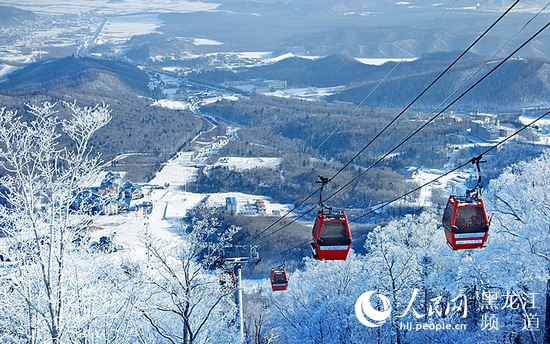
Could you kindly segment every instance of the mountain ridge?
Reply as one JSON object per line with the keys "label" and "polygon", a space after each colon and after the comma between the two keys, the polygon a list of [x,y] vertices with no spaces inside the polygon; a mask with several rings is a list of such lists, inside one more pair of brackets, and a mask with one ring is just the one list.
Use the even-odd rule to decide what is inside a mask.
{"label": "mountain ridge", "polygon": [[[287,81],[289,87],[323,87],[346,86],[347,88],[325,98],[329,101],[345,101],[366,106],[391,108],[404,107],[428,85],[455,59],[459,56],[460,51],[428,53],[415,61],[403,63],[389,62],[379,66],[366,65],[349,56],[338,54],[316,59],[292,57],[267,65],[242,69],[235,71],[214,71],[201,73],[197,77],[221,82],[225,80],[236,81],[259,79],[274,79]],[[458,104],[467,108],[483,108],[488,109],[517,108],[521,105],[526,106],[550,106],[547,96],[550,91],[550,80],[546,77],[550,64],[550,60],[539,58],[516,58],[508,61],[473,90]],[[437,84],[415,104],[416,108],[428,109],[437,106],[453,91],[472,84],[501,60],[490,60],[484,56],[468,53],[439,80]],[[372,91],[371,97],[363,98]]]}
{"label": "mountain ridge", "polygon": [[47,60],[34,63],[8,74],[6,78],[0,82],[0,89],[9,90],[13,92],[19,92],[38,91],[45,89],[51,89],[71,87],[75,87],[84,82],[93,80],[98,78],[99,73],[106,73],[118,76],[125,84],[143,95],[147,95],[149,91],[148,85],[149,79],[147,73],[133,65],[122,61],[109,60],[86,57],[80,57],[72,55],[64,58]]}

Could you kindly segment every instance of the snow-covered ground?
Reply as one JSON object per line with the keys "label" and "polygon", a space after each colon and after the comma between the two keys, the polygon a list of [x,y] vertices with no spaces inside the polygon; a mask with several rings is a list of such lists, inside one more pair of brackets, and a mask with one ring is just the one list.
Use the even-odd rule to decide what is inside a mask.
{"label": "snow-covered ground", "polygon": [[225,166],[233,170],[245,170],[255,168],[264,168],[275,169],[279,166],[281,162],[281,158],[267,157],[250,158],[238,157],[222,157],[212,166]]}
{"label": "snow-covered ground", "polygon": [[420,186],[430,183],[419,190],[419,194],[415,201],[416,204],[423,207],[430,207],[432,204],[431,199],[432,193],[434,189],[441,189],[445,190],[449,193],[455,193],[462,194],[464,193],[456,189],[462,184],[454,182],[457,180],[465,180],[462,173],[452,173],[443,177],[440,177],[446,172],[438,170],[424,170],[420,169],[413,175],[412,180]]}
{"label": "snow-covered ground", "polygon": [[193,107],[191,103],[174,100],[164,99],[159,99],[152,103],[151,106],[159,106],[176,110],[189,110],[193,109]]}
{"label": "snow-covered ground", "polygon": [[[312,60],[317,59],[324,57],[325,56],[302,55],[291,53],[287,53],[280,55],[273,56],[272,52],[267,52],[237,52],[237,55],[242,58],[254,59],[261,60],[265,63],[273,63],[281,61],[288,58],[295,57]],[[412,62],[418,59],[415,57],[409,57],[405,58],[356,58],[356,60],[364,64],[371,65],[381,65],[388,62]]]}
{"label": "snow-covered ground", "polygon": [[273,91],[275,92],[268,92],[262,93],[266,95],[285,98],[297,98],[305,100],[317,100],[322,97],[331,95],[345,88],[344,86],[337,86],[339,87],[316,88],[317,87],[299,88],[295,88]]}
{"label": "snow-covered ground", "polygon": [[9,65],[4,65],[0,64],[0,79],[4,76],[10,73],[19,68],[20,67],[17,67]]}
{"label": "snow-covered ground", "polygon": [[157,32],[156,30],[163,22],[158,18],[158,14],[133,14],[131,15],[113,16],[108,19],[103,27],[96,40],[95,44],[102,44],[107,42],[116,44],[124,42],[134,36],[147,34]]}
{"label": "snow-covered ground", "polygon": [[[133,212],[98,217],[94,222],[94,226],[99,229],[92,233],[92,242],[103,236],[111,237],[115,244],[123,246],[123,250],[115,253],[133,259],[147,259],[147,249],[145,243],[147,237],[168,242],[176,242],[181,239],[178,233],[176,222],[186,215],[187,211],[202,202],[214,208],[225,207],[226,197],[234,197],[239,205],[252,204],[259,199],[263,200],[268,214],[279,213],[284,214],[292,207],[271,202],[268,197],[260,195],[253,195],[236,192],[205,194],[192,193],[185,190],[185,184],[191,180],[201,170],[196,166],[204,164],[206,156],[228,142],[228,138],[235,132],[236,128],[229,128],[227,136],[215,138],[210,142],[200,142],[198,151],[183,151],[167,162],[149,183],[151,187],[145,191],[145,198],[136,200],[136,204],[148,201],[153,202],[153,208],[150,214],[146,213],[143,209]],[[226,157],[224,161],[233,168],[240,170],[254,167],[271,168],[276,168],[281,161],[276,158],[246,158]],[[215,164],[224,164],[219,162]]]}
{"label": "snow-covered ground", "polygon": [[416,56],[411,58],[356,58],[356,60],[362,63],[369,65],[382,65],[388,62],[411,62],[417,60]]}

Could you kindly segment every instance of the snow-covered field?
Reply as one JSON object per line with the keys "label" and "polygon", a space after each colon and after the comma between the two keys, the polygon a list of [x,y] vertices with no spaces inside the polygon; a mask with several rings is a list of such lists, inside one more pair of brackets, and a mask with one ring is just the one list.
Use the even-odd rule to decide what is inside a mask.
{"label": "snow-covered field", "polygon": [[446,172],[437,170],[427,170],[425,171],[420,169],[418,172],[413,175],[412,179],[418,186],[427,185],[419,190],[419,194],[415,201],[418,206],[428,207],[432,205],[431,198],[433,189],[443,189],[450,193],[460,194],[464,194],[465,187],[460,183],[454,182],[463,178],[464,173],[452,173],[443,177],[440,177]]}
{"label": "snow-covered field", "polygon": [[95,43],[98,44],[102,44],[106,42],[117,44],[118,43],[122,43],[131,38],[132,36],[143,35],[156,32],[156,30],[162,23],[157,14],[131,14],[133,15],[113,16],[108,19],[98,36]]}
{"label": "snow-covered field", "polygon": [[380,65],[384,64],[388,62],[411,62],[416,60],[418,59],[414,57],[412,58],[356,58],[356,60],[362,63],[369,65]]}
{"label": "snow-covered field", "polygon": [[[144,199],[135,200],[136,205],[148,200],[153,203],[153,209],[150,214],[140,211],[98,217],[93,223],[98,229],[92,235],[92,240],[96,240],[102,236],[108,236],[118,245],[122,245],[124,249],[119,254],[134,259],[147,259],[146,237],[169,242],[174,242],[181,239],[178,233],[176,222],[186,215],[187,211],[202,202],[214,208],[225,207],[226,197],[234,197],[239,205],[253,204],[256,200],[260,199],[264,201],[267,214],[279,213],[284,214],[292,207],[270,202],[268,197],[260,195],[253,195],[236,192],[205,194],[192,193],[185,190],[185,185],[201,170],[196,166],[204,163],[204,157],[229,141],[224,137],[215,139],[209,143],[202,143],[202,148],[197,151],[183,151],[166,163],[163,167],[149,183],[151,186]],[[277,158],[247,158],[227,157],[221,162],[217,162],[216,165],[228,165],[235,169],[240,170],[256,167],[271,168],[276,168],[281,160]],[[230,128],[228,135],[235,130]]]}
{"label": "snow-covered field", "polygon": [[0,78],[1,78],[9,73],[10,73],[16,70],[18,67],[7,65],[1,65],[0,63]]}
{"label": "snow-covered field", "polygon": [[264,168],[275,169],[279,166],[281,162],[281,158],[265,157],[252,158],[236,157],[223,157],[218,160],[218,162],[212,166],[225,166],[233,170],[245,170],[255,168]]}
{"label": "snow-covered field", "polygon": [[316,88],[317,87],[299,88],[294,88],[263,93],[264,95],[286,98],[297,98],[305,100],[311,100],[315,101],[322,97],[331,95],[345,88],[343,85],[338,87]]}

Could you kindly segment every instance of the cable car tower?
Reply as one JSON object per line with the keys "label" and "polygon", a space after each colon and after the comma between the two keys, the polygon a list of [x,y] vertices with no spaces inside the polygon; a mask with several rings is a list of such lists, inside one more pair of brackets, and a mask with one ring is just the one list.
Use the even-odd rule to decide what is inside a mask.
{"label": "cable car tower", "polygon": [[227,246],[222,249],[221,258],[224,264],[228,266],[232,266],[234,272],[236,269],[236,301],[238,305],[238,316],[240,332],[242,343],[245,343],[244,328],[243,298],[242,275],[242,264],[250,263],[257,264],[259,263],[261,259],[258,252],[258,245],[233,245],[231,246]]}
{"label": "cable car tower", "polygon": [[331,180],[325,177],[318,176],[319,180],[315,182],[321,184],[318,206],[319,209],[316,218],[312,231],[312,240],[311,245],[313,253],[313,258],[321,260],[346,260],[351,247],[352,237],[347,217],[343,210],[333,211],[331,207],[325,206],[322,195],[324,187]]}
{"label": "cable car tower", "polygon": [[476,165],[478,176],[477,185],[472,189],[466,191],[465,196],[450,195],[443,215],[442,221],[448,245],[454,250],[483,248],[487,240],[489,231],[489,227],[492,217],[488,218],[486,212],[484,203],[481,197],[483,187],[481,183],[481,174],[480,163],[486,162],[481,160],[481,156],[472,159],[471,163]]}

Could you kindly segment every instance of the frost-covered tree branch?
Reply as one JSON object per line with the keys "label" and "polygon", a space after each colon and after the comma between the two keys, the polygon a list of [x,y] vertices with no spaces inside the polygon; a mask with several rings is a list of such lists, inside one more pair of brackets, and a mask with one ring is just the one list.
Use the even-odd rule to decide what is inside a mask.
{"label": "frost-covered tree branch", "polygon": [[[86,186],[90,179],[98,173],[99,159],[89,159],[88,141],[93,134],[109,121],[110,113],[106,105],[80,109],[75,103],[68,107],[70,119],[63,121],[59,120],[56,104],[45,102],[39,105],[26,105],[30,119],[26,121],[16,112],[4,109],[0,110],[0,167],[2,174],[0,180],[8,206],[0,207],[0,215],[4,222],[3,230],[7,236],[5,245],[1,247],[3,256],[13,261],[16,267],[8,275],[16,292],[12,294],[12,307],[2,309],[3,314],[17,311],[24,320],[12,330],[30,342],[62,342],[75,324],[71,307],[79,284],[72,276],[72,271],[78,259],[71,250],[73,236],[82,227],[83,217],[69,213],[69,205],[80,188]],[[75,144],[73,148],[61,145],[60,138],[65,134],[73,139]]]}
{"label": "frost-covered tree branch", "polygon": [[159,239],[151,239],[144,244],[148,247],[150,271],[145,282],[143,299],[136,301],[136,306],[148,321],[154,331],[170,342],[189,343],[207,343],[213,341],[219,343],[233,343],[237,337],[235,320],[236,308],[231,292],[224,289],[220,283],[221,271],[216,265],[220,258],[221,248],[228,245],[236,229],[221,230],[220,225],[213,216],[201,219],[194,218],[190,226],[179,224],[183,241],[175,243]]}

